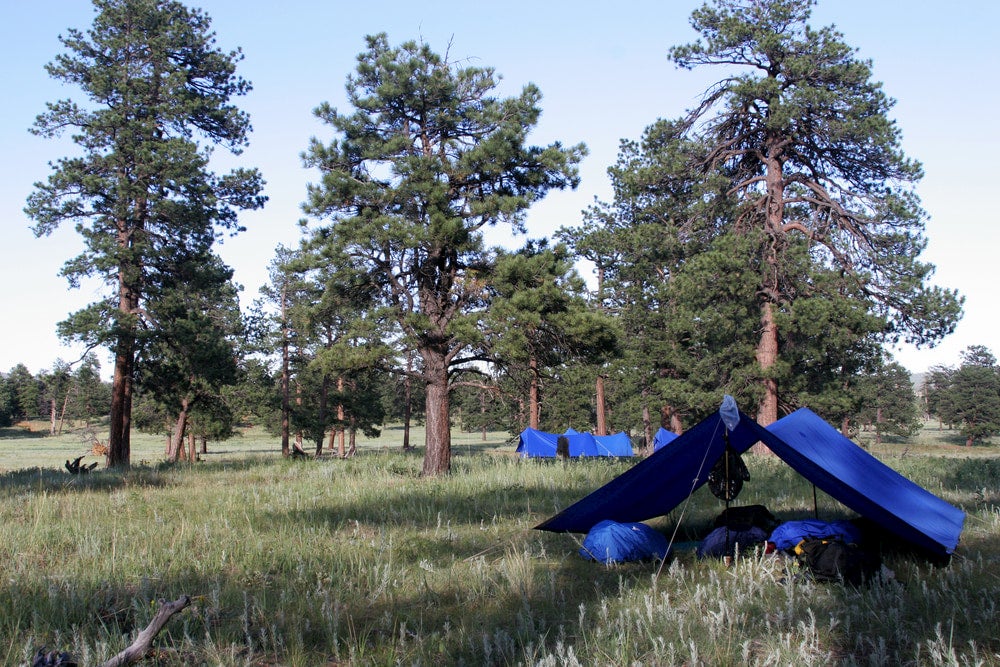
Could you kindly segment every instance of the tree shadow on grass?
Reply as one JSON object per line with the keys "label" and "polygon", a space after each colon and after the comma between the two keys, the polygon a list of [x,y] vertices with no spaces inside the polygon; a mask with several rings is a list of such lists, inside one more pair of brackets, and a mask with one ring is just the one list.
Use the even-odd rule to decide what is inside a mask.
{"label": "tree shadow on grass", "polygon": [[86,474],[71,474],[64,469],[44,468],[21,469],[0,474],[0,495],[15,495],[29,491],[34,492],[64,492],[113,491],[128,486],[162,487],[168,483],[155,469],[134,467],[125,472],[102,470],[95,470]]}
{"label": "tree shadow on grass", "polygon": [[47,437],[49,434],[43,431],[34,431],[19,427],[0,427],[0,441],[5,440],[41,439]]}

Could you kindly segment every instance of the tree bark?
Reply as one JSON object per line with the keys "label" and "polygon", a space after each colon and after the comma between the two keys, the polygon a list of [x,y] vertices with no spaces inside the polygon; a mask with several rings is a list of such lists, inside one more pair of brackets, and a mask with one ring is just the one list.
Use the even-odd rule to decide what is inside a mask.
{"label": "tree bark", "polygon": [[529,427],[536,430],[539,428],[540,418],[539,395],[539,381],[537,360],[533,355],[529,362],[530,383],[529,388]]}
{"label": "tree bark", "polygon": [[130,432],[131,408],[133,353],[132,353],[134,341],[131,335],[122,333],[116,346],[115,365],[113,374],[107,461],[109,467],[128,467],[130,463]]}
{"label": "tree bark", "polygon": [[876,425],[875,429],[876,433],[876,444],[881,445],[882,443],[882,425],[884,422],[883,408],[879,407],[876,412]]}
{"label": "tree bark", "polygon": [[487,411],[486,404],[486,397],[485,392],[481,391],[479,396],[480,400],[481,430],[481,437],[484,442],[487,440],[487,424],[486,415]]}
{"label": "tree bark", "polygon": [[412,381],[413,351],[407,351],[407,359],[406,372],[404,379],[403,436],[402,448],[405,452],[413,448],[410,443],[410,427],[412,412]]}
{"label": "tree bark", "polygon": [[319,402],[318,419],[321,429],[316,441],[315,457],[321,457],[327,420],[329,396],[329,379],[325,372],[321,384]]}
{"label": "tree bark", "polygon": [[642,393],[643,397],[642,416],[642,420],[644,443],[643,451],[647,454],[652,453],[654,445],[654,434],[651,427],[651,413],[647,402],[648,398],[648,390],[643,388]]}
{"label": "tree bark", "polygon": [[595,434],[599,436],[607,435],[607,428],[606,405],[605,393],[604,376],[598,375],[596,381],[596,429]]}
{"label": "tree bark", "polygon": [[[756,351],[756,357],[763,379],[764,394],[758,407],[757,422],[766,427],[776,421],[778,412],[778,391],[777,382],[771,375],[778,358],[778,333],[774,310],[775,302],[780,291],[777,277],[780,273],[781,256],[784,243],[784,210],[785,206],[783,168],[783,137],[772,135],[767,137],[763,162],[765,171],[766,203],[765,221],[766,231],[769,241],[763,262],[764,276],[760,291],[761,297],[761,332]],[[761,444],[754,446],[754,451],[770,451]]]}
{"label": "tree bark", "polygon": [[763,380],[765,392],[759,404],[757,418],[758,423],[765,427],[777,421],[777,412],[778,400],[776,380],[766,376],[777,361],[778,349],[778,331],[774,320],[773,303],[765,302],[761,308],[761,336],[757,345],[756,358],[762,372],[765,376]]}
{"label": "tree bark", "polygon": [[451,451],[450,446],[450,402],[446,361],[445,355],[431,350],[425,350],[421,352],[424,362],[424,370],[426,377],[426,406],[425,410],[426,438],[426,447],[422,472],[423,476],[433,476],[450,472]]}
{"label": "tree bark", "polygon": [[[343,402],[339,402],[337,406],[337,425],[336,429],[337,433],[337,447],[338,455],[341,459],[346,457],[345,440],[345,431],[344,427],[345,417],[345,410]],[[337,379],[337,389],[340,396],[343,396],[345,386],[343,377],[342,376]]]}
{"label": "tree bark", "polygon": [[[297,408],[301,408],[303,401],[302,393],[303,389],[298,377],[296,380],[295,392],[296,396],[295,401]],[[300,426],[295,433],[294,446],[301,451],[304,438],[303,431]]]}
{"label": "tree bark", "polygon": [[76,391],[75,390],[67,391],[65,396],[60,414],[56,435],[61,435],[64,427],[68,405],[71,394]]}
{"label": "tree bark", "polygon": [[[107,463],[112,468],[130,466],[130,438],[135,356],[135,326],[130,319],[138,311],[140,299],[139,292],[129,280],[129,271],[135,271],[137,267],[120,264],[118,268],[118,312],[121,319],[115,347],[115,362],[112,385]],[[132,236],[136,230],[133,224],[119,219],[116,242],[120,248],[127,248],[131,243]],[[136,205],[137,211],[144,211],[146,205],[143,200]]]}
{"label": "tree bark", "polygon": [[283,284],[281,296],[281,315],[283,324],[282,335],[281,399],[281,454],[286,457],[290,455],[290,386],[289,329],[287,325],[287,286]]}
{"label": "tree bark", "polygon": [[171,462],[177,462],[183,453],[184,437],[190,405],[190,401],[188,397],[184,397],[181,402],[181,409],[173,427],[167,459]]}
{"label": "tree bark", "polygon": [[679,412],[670,405],[665,405],[661,407],[661,426],[670,431],[678,435],[683,433],[683,424]]}
{"label": "tree bark", "polygon": [[349,446],[346,455],[348,458],[352,457],[356,454],[357,446],[357,429],[353,417],[351,420],[351,427],[349,430]]}

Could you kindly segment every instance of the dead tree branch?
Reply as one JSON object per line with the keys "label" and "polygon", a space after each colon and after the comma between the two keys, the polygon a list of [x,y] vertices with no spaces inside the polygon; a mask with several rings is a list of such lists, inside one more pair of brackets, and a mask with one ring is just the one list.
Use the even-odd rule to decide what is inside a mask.
{"label": "dead tree branch", "polygon": [[149,650],[153,640],[172,616],[187,607],[191,601],[190,596],[185,595],[173,602],[161,601],[160,609],[146,628],[138,635],[133,643],[121,652],[100,666],[102,667],[124,667],[143,659]]}

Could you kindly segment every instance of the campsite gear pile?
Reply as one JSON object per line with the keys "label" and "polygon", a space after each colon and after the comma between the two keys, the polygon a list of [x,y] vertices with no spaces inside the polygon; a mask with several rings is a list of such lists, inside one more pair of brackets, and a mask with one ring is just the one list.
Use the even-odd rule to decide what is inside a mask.
{"label": "campsite gear pile", "polygon": [[[806,574],[816,581],[837,581],[857,586],[868,583],[880,572],[882,563],[877,551],[865,547],[862,532],[853,521],[844,520],[831,522],[814,519],[796,520],[779,523],[763,505],[728,508],[715,521],[716,526],[706,537],[696,551],[699,557],[716,557],[733,556],[761,547],[766,554],[784,555],[795,559]],[[723,542],[725,532],[728,528],[728,542]]]}
{"label": "campsite gear pile", "polygon": [[[729,396],[719,410],[656,450],[652,455],[539,525],[538,530],[586,533],[603,520],[630,524],[669,514],[706,482],[719,460],[732,467],[728,452],[742,454],[759,441],[813,485],[878,529],[879,539],[889,539],[933,560],[946,561],[956,549],[966,514],[882,463],[807,408],[801,408],[765,428],[738,410]],[[841,535],[814,535],[805,531],[809,524],[800,523],[796,530],[804,530],[794,541],[777,550],[794,554],[804,565],[820,575],[831,570],[825,563],[857,563],[862,578],[868,576],[877,560],[857,551],[861,542]],[[736,522],[727,524],[730,539],[723,541],[722,554],[728,554],[730,546],[745,543],[731,540]],[[723,497],[732,497],[736,486],[724,479],[720,489]],[[840,577],[848,580],[839,564]],[[818,539],[820,546],[809,543]]]}
{"label": "campsite gear pile", "polygon": [[696,553],[699,558],[714,557],[731,557],[748,552],[765,543],[778,522],[768,509],[762,505],[750,505],[739,507],[728,507],[716,517],[713,529],[709,532],[698,546]]}

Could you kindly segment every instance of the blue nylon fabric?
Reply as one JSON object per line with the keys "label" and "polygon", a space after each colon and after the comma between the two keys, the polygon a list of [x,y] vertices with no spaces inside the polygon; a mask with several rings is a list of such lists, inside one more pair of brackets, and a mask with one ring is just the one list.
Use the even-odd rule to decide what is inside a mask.
{"label": "blue nylon fabric", "polygon": [[[964,512],[937,497],[880,462],[809,410],[802,408],[765,428],[740,411],[738,425],[729,433],[729,445],[740,454],[759,440],[801,475],[844,505],[902,538],[939,554],[950,554],[956,548],[964,521]],[[600,521],[637,522],[668,514],[706,481],[712,466],[726,449],[726,428],[716,412],[619,476],[536,527],[542,530],[585,533]]]}
{"label": "blue nylon fabric", "polygon": [[[581,433],[570,429],[564,434],[569,444],[569,453],[571,457],[597,456],[628,457],[634,456],[631,441],[625,432],[606,436],[597,436],[587,433]],[[519,442],[516,452],[523,457],[556,457],[556,452],[558,435],[528,428],[519,435]]]}
{"label": "blue nylon fabric", "polygon": [[828,522],[815,519],[805,519],[785,522],[776,527],[772,532],[768,539],[778,550],[787,550],[795,547],[798,543],[807,538],[823,539],[828,538],[837,538],[847,544],[858,544],[861,539],[861,532],[851,521],[842,521]]}
{"label": "blue nylon fabric", "polygon": [[676,434],[662,427],[660,427],[654,435],[654,451],[657,451],[678,437]]}
{"label": "blue nylon fabric", "polygon": [[608,564],[618,562],[626,562],[644,560],[654,558],[663,559],[669,551],[669,544],[666,537],[645,524],[639,523],[620,523],[612,521],[602,521],[593,527],[587,535],[579,552],[584,558]]}
{"label": "blue nylon fabric", "polygon": [[937,553],[951,554],[957,546],[964,522],[965,513],[906,478],[865,451],[809,410],[803,408],[785,417],[767,428],[780,439],[772,451],[800,474],[826,493],[862,516],[872,520],[900,537]]}
{"label": "blue nylon fabric", "polygon": [[[713,465],[726,448],[726,429],[719,415],[715,412],[625,472],[537,527],[551,531],[585,533],[600,521],[607,519],[625,523],[636,522],[667,514],[705,482]],[[774,436],[744,414],[740,413],[740,422],[729,435],[729,444],[738,452],[743,452],[759,440],[777,440]]]}

